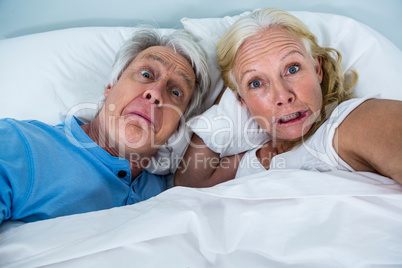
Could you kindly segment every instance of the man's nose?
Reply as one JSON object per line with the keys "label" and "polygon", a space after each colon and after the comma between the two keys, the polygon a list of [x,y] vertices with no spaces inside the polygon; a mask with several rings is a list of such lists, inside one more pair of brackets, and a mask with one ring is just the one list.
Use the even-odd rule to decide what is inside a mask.
{"label": "man's nose", "polygon": [[161,107],[163,104],[162,92],[164,87],[161,82],[156,84],[152,85],[152,87],[148,89],[143,93],[143,97],[147,99],[152,103],[156,105],[157,107]]}

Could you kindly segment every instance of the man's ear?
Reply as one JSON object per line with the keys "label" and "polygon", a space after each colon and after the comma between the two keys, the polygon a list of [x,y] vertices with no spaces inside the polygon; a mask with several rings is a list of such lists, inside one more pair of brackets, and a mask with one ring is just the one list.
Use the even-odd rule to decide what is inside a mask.
{"label": "man's ear", "polygon": [[108,97],[109,94],[112,88],[113,87],[109,84],[108,84],[105,89],[104,94],[105,97]]}
{"label": "man's ear", "polygon": [[323,76],[322,61],[322,57],[318,56],[316,62],[317,63],[316,66],[316,71],[319,78],[320,83],[322,82]]}

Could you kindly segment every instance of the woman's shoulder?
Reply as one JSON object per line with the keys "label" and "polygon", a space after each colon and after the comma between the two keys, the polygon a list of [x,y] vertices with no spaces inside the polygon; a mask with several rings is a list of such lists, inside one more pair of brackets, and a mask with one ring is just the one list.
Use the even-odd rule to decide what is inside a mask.
{"label": "woman's shoulder", "polygon": [[399,121],[400,117],[398,117],[402,112],[402,101],[397,100],[385,99],[366,99],[353,107],[346,117],[344,126],[350,131],[354,131],[357,127],[366,128],[381,128],[390,125],[390,127],[395,123]]}
{"label": "woman's shoulder", "polygon": [[333,122],[335,121],[339,123],[341,123],[352,111],[358,107],[363,103],[369,100],[378,99],[378,95],[370,95],[372,96],[368,96],[361,98],[353,98],[343,102],[338,105],[333,111],[328,118],[329,122]]}
{"label": "woman's shoulder", "polygon": [[399,134],[402,130],[402,121],[398,119],[402,118],[402,101],[386,99],[368,99],[360,104],[349,114],[338,128],[334,140],[334,148],[340,156],[356,170],[365,171],[374,171],[374,169],[380,169],[385,166],[384,162],[391,161],[393,155],[399,154],[395,150],[400,147],[402,143],[402,138]]}

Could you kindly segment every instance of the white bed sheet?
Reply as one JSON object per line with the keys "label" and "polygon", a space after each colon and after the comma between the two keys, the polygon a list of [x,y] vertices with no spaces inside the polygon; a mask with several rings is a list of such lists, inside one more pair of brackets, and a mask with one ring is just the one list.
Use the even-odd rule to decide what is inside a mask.
{"label": "white bed sheet", "polygon": [[360,172],[353,173],[340,171],[324,173],[297,170],[279,171],[272,170],[224,183],[211,188],[195,189],[175,187],[147,201],[134,205],[96,212],[59,218],[21,225],[5,225],[0,228],[0,267],[204,267],[393,267],[402,267],[402,186],[387,178],[375,174]]}

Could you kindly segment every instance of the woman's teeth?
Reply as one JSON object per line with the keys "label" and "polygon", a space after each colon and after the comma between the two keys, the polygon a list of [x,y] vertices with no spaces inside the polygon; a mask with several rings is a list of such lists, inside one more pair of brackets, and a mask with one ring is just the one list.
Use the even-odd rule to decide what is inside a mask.
{"label": "woman's teeth", "polygon": [[294,119],[300,116],[300,112],[295,112],[295,113],[281,117],[279,120],[280,123],[285,123]]}

